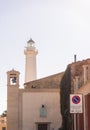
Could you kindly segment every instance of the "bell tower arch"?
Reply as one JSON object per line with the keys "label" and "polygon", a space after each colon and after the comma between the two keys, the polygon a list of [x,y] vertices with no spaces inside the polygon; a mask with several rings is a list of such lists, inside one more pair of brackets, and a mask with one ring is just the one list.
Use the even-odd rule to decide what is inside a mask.
{"label": "bell tower arch", "polygon": [[7,130],[13,130],[11,129],[15,130],[19,130],[19,75],[20,73],[19,72],[14,70],[13,68],[12,70],[7,72],[7,119],[8,121],[7,126]]}

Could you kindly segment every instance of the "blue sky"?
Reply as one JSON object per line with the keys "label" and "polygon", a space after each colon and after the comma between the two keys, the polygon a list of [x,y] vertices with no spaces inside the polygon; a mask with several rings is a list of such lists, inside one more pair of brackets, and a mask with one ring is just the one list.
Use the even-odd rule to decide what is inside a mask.
{"label": "blue sky", "polygon": [[74,54],[78,55],[77,56],[77,60],[81,60],[85,59],[90,58],[90,47],[89,49],[90,43],[90,1],[88,0],[0,0],[0,46],[1,44],[0,51],[0,85],[0,96],[1,94],[0,103],[0,113],[1,113],[6,109],[7,97],[6,99],[7,77],[6,72],[12,69],[13,68],[19,71],[20,71],[20,86],[22,86],[24,82],[24,75],[25,63],[24,50],[28,40],[31,38],[35,41],[37,49],[38,49],[39,53],[37,57],[37,77],[40,78],[44,77],[64,71],[69,63],[72,63],[74,60]]}

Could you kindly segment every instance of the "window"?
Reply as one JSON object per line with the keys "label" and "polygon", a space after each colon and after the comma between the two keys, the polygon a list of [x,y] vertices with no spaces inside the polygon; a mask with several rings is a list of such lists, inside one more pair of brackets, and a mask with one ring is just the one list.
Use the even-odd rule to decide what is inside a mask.
{"label": "window", "polygon": [[16,85],[16,77],[10,77],[10,84],[12,85]]}
{"label": "window", "polygon": [[2,130],[6,130],[6,127],[2,127]]}
{"label": "window", "polygon": [[42,107],[40,109],[40,117],[46,117],[47,113],[46,109],[44,105],[42,105]]}

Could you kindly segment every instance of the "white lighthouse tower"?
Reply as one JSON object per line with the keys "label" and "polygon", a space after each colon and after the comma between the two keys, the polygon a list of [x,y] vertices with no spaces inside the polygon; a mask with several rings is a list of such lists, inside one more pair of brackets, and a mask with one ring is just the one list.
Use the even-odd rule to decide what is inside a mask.
{"label": "white lighthouse tower", "polygon": [[25,59],[26,57],[25,66],[25,82],[28,82],[36,79],[37,74],[36,71],[36,56],[38,53],[38,51],[35,46],[35,42],[31,39],[27,42],[27,46],[25,50],[24,49]]}

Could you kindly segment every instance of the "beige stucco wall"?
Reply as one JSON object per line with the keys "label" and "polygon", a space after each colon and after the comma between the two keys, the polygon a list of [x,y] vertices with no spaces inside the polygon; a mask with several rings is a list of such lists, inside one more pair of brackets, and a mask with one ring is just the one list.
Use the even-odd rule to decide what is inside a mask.
{"label": "beige stucco wall", "polygon": [[4,126],[6,130],[7,130],[7,118],[5,117],[0,117],[0,130],[3,130]]}
{"label": "beige stucco wall", "polygon": [[[23,101],[22,111],[23,117],[22,119],[23,123],[22,130],[36,130],[36,123],[39,122],[49,122],[50,124],[50,130],[52,130],[54,127],[54,130],[59,130],[57,129],[61,126],[62,120],[60,112],[60,96],[59,91],[55,92],[25,92],[23,93],[23,97],[22,101]],[[47,112],[47,116],[45,117],[40,117],[40,109],[42,105],[43,104],[44,104],[46,108]]]}
{"label": "beige stucco wall", "polygon": [[36,79],[36,54],[34,54],[34,52],[31,54],[26,55],[26,60],[25,67],[26,65],[25,70],[25,82],[29,82]]}

